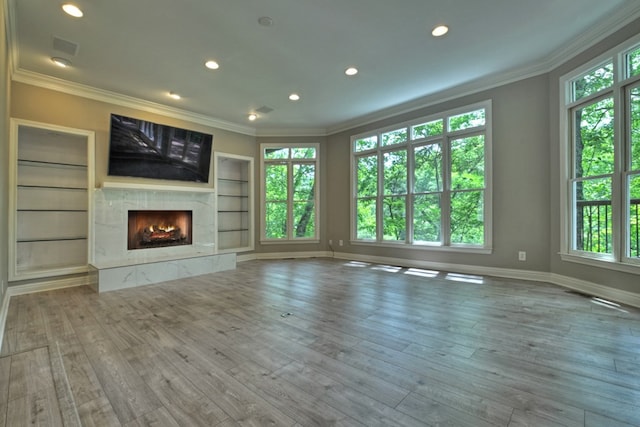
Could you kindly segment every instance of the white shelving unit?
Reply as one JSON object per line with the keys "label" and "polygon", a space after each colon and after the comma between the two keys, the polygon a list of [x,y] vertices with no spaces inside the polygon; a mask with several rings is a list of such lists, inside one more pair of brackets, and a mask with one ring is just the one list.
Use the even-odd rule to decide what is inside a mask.
{"label": "white shelving unit", "polygon": [[94,184],[94,132],[68,128],[15,119],[11,119],[11,187],[9,239],[13,249],[9,251],[10,277],[11,281],[73,274],[87,271],[91,239],[91,205],[90,200]]}
{"label": "white shelving unit", "polygon": [[214,154],[215,164],[214,174],[217,198],[217,242],[218,252],[235,252],[250,251],[254,249],[253,170],[253,158],[217,152]]}

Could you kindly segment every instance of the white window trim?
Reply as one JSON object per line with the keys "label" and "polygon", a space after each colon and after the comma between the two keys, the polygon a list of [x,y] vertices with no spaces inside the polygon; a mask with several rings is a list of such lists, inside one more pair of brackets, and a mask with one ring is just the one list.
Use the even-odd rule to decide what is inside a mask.
{"label": "white window trim", "polygon": [[[623,100],[622,94],[623,88],[640,81],[640,75],[625,80],[623,63],[625,54],[640,43],[640,35],[637,35],[560,77],[559,82],[559,121],[560,201],[560,259],[564,261],[636,274],[640,274],[640,260],[628,258],[621,251],[626,242],[620,225],[621,217],[614,217],[613,233],[615,245],[613,249],[613,255],[598,254],[571,249],[572,229],[573,219],[570,192],[572,169],[572,153],[570,152],[573,148],[570,121],[571,109],[575,106],[591,99],[600,97],[604,92],[599,92],[573,102],[571,95],[571,82],[585,73],[601,65],[611,61],[614,67],[614,83],[610,91],[614,99],[616,136],[615,143],[618,148],[622,143],[618,140],[625,131],[625,120],[620,120]],[[619,178],[627,175],[618,169],[614,174],[612,199],[621,198],[625,185]],[[615,161],[619,163],[623,161],[618,154]],[[623,206],[622,201],[618,201],[619,206]]]}
{"label": "white window trim", "polygon": [[[275,244],[299,244],[320,243],[320,207],[319,203],[320,199],[320,143],[264,143],[260,145],[260,204],[261,208],[260,221],[260,243],[264,245]],[[292,236],[293,224],[291,216],[292,211],[291,206],[292,202],[291,195],[293,189],[289,187],[289,199],[287,204],[288,218],[288,237],[283,239],[270,239],[266,238],[265,207],[266,200],[265,189],[265,163],[264,152],[266,148],[315,148],[316,152],[316,159],[281,159],[285,161],[292,163],[299,161],[315,164],[315,191],[314,195],[315,213],[315,233],[313,237],[305,238],[296,238]]]}
{"label": "white window trim", "polygon": [[[489,254],[493,253],[493,196],[492,131],[493,125],[492,100],[487,100],[388,126],[372,130],[351,136],[350,143],[350,244],[368,246],[409,249],[410,250]],[[485,155],[485,180],[483,213],[484,217],[484,246],[459,244],[445,245],[434,243],[413,243],[357,239],[357,222],[356,203],[357,193],[355,164],[354,141],[371,136],[406,127],[410,130],[412,126],[443,118],[446,126],[446,118],[480,109],[485,108],[485,125],[482,129],[485,137],[484,149]],[[449,140],[459,134],[463,135],[469,132],[473,132],[480,128],[475,128],[468,130],[448,133]],[[409,134],[409,143],[397,145],[409,148],[413,145],[419,144],[422,140],[417,140],[412,145]],[[356,153],[360,155],[364,152],[377,152],[377,149],[360,152]],[[392,148],[392,145],[383,149]],[[443,143],[448,142],[443,138]]]}

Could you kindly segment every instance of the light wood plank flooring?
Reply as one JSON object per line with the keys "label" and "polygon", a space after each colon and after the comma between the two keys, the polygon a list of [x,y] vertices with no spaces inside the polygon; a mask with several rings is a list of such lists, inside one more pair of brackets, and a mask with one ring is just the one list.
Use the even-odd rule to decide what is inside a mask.
{"label": "light wood plank flooring", "polygon": [[474,426],[640,426],[640,311],[627,307],[609,307],[557,286],[327,259],[243,262],[237,270],[98,295],[85,286],[11,298],[0,362],[0,425],[143,426]]}

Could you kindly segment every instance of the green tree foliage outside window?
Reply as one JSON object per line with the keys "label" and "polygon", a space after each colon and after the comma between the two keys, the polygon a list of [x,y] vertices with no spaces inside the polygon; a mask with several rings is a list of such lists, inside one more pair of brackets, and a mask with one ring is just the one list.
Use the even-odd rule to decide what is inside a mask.
{"label": "green tree foliage outside window", "polygon": [[486,146],[485,131],[487,124],[486,108],[482,107],[460,114],[431,119],[354,139],[355,193],[355,235],[356,239],[380,242],[399,242],[413,244],[459,245],[485,246],[485,217],[486,175],[485,166]]}
{"label": "green tree foliage outside window", "polygon": [[[612,256],[616,247],[614,239],[618,236],[625,242],[624,256],[640,258],[640,233],[638,226],[640,215],[640,121],[640,84],[615,87],[616,79],[613,59],[570,81],[571,102],[578,104],[572,108],[573,149],[571,174],[572,226],[572,249],[584,252]],[[623,54],[624,79],[640,75],[640,48],[636,47]],[[614,204],[614,183],[624,173],[622,203]],[[626,107],[620,110],[626,117],[617,117],[616,99],[623,99]],[[619,119],[624,124],[625,134],[617,135],[616,123]],[[614,218],[624,218],[621,230],[614,230]],[[618,157],[622,160],[621,167],[616,165]],[[616,97],[616,89],[621,96]]]}
{"label": "green tree foliage outside window", "polygon": [[294,239],[308,239],[317,237],[316,177],[317,169],[317,148],[313,146],[297,146],[295,147],[269,147],[264,150],[263,168],[264,174],[264,238],[269,239],[279,240]]}

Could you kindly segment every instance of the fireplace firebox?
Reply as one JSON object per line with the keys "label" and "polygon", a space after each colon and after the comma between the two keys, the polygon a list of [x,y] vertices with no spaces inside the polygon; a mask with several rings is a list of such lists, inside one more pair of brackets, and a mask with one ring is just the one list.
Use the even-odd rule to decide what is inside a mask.
{"label": "fireplace firebox", "polygon": [[127,247],[129,250],[155,248],[171,246],[188,245],[192,245],[192,211],[182,210],[130,210],[128,213],[128,243]]}

